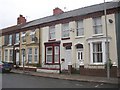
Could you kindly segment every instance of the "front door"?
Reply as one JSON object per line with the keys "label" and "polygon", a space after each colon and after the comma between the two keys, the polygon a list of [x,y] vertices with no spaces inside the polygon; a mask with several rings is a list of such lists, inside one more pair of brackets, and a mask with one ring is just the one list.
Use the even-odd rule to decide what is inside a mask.
{"label": "front door", "polygon": [[83,51],[84,50],[80,49],[78,50],[77,51],[77,56],[76,67],[79,68],[79,66],[83,64]]}
{"label": "front door", "polygon": [[69,50],[65,50],[65,60],[63,64],[63,68],[61,69],[65,70],[68,70],[68,66],[70,62],[71,64],[71,49],[67,49]]}
{"label": "front door", "polygon": [[16,52],[16,64],[19,65],[19,52]]}

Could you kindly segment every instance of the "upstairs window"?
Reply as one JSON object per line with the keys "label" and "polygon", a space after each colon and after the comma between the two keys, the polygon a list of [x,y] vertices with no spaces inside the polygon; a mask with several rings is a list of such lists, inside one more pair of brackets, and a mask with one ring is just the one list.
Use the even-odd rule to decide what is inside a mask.
{"label": "upstairs window", "polygon": [[62,38],[68,38],[69,36],[69,23],[64,23],[66,24],[62,24]]}
{"label": "upstairs window", "polygon": [[30,34],[31,41],[34,42],[35,40],[35,30],[32,30]]}
{"label": "upstairs window", "polygon": [[19,37],[19,33],[16,33],[15,38],[15,43],[19,43],[19,39],[20,41]]}
{"label": "upstairs window", "polygon": [[77,23],[77,33],[76,31],[77,36],[83,36],[84,34],[84,29],[83,24],[83,20],[75,22]]}
{"label": "upstairs window", "polygon": [[12,35],[9,35],[9,45],[12,45]]}
{"label": "upstairs window", "polygon": [[102,24],[101,17],[97,17],[99,18],[93,18],[93,26],[94,34],[101,34],[102,32]]}
{"label": "upstairs window", "polygon": [[26,37],[25,39],[26,32],[22,32],[21,36],[22,40],[22,42],[26,42]]}
{"label": "upstairs window", "polygon": [[52,40],[50,39],[55,39],[55,26],[50,26],[49,29],[49,39]]}
{"label": "upstairs window", "polygon": [[9,37],[10,36],[6,35],[4,37],[4,45],[8,45],[9,41],[8,43],[9,39]]}

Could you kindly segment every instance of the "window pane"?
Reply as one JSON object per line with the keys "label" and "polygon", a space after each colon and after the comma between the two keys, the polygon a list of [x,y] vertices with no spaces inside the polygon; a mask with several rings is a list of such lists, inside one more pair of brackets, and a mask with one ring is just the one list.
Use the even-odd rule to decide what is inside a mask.
{"label": "window pane", "polygon": [[50,48],[47,48],[47,54],[52,54],[52,47],[48,47]]}
{"label": "window pane", "polygon": [[13,50],[10,50],[10,61],[13,61]]}
{"label": "window pane", "polygon": [[47,62],[50,63],[52,62],[52,55],[47,55]]}
{"label": "window pane", "polygon": [[94,17],[93,22],[94,34],[98,34],[102,33],[102,26],[101,17],[97,18],[95,18]]}
{"label": "window pane", "polygon": [[102,43],[101,42],[99,43],[93,43],[93,62],[96,63],[102,63]]}
{"label": "window pane", "polygon": [[55,50],[54,48],[55,52],[54,57],[54,62],[57,63],[59,62],[59,46],[55,46]]}
{"label": "window pane", "polygon": [[38,62],[38,48],[35,48],[34,57],[34,61],[37,62]]}
{"label": "window pane", "polygon": [[83,24],[83,20],[75,22],[77,23],[77,36],[79,36],[84,35],[84,31]]}
{"label": "window pane", "polygon": [[31,63],[32,61],[32,48],[29,48],[28,51],[28,63]]}
{"label": "window pane", "polygon": [[19,43],[19,33],[16,33],[16,36],[15,43]]}
{"label": "window pane", "polygon": [[8,50],[5,50],[5,61],[8,61]]}
{"label": "window pane", "polygon": [[9,35],[9,44],[12,44],[12,35]]}
{"label": "window pane", "polygon": [[62,24],[62,37],[69,37],[69,23],[65,23],[67,24]]}
{"label": "window pane", "polygon": [[48,63],[52,63],[52,47],[47,47],[46,50],[46,62]]}
{"label": "window pane", "polygon": [[49,39],[54,39],[55,37],[55,26],[51,26],[49,29]]}

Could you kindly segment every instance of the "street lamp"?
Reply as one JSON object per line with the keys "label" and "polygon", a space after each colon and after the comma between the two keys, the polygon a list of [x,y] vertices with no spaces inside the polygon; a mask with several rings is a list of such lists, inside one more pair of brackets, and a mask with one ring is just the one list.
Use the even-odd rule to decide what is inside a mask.
{"label": "street lamp", "polygon": [[109,65],[110,67],[109,62],[109,48],[108,37],[108,33],[107,29],[108,31],[107,24],[107,15],[106,4],[105,0],[104,1],[104,9],[105,21],[105,25],[106,37],[106,56],[107,68],[107,77],[109,80],[110,76],[110,68]]}

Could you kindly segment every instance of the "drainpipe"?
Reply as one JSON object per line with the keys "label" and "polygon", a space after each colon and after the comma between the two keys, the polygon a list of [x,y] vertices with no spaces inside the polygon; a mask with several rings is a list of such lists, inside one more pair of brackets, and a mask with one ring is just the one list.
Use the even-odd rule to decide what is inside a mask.
{"label": "drainpipe", "polygon": [[40,59],[40,26],[39,29],[39,64],[41,64]]}
{"label": "drainpipe", "polygon": [[105,21],[105,25],[106,37],[106,55],[107,67],[107,77],[109,80],[110,76],[110,68],[109,65],[110,67],[109,62],[109,50],[108,37],[108,33],[107,20],[107,13],[106,4],[105,0],[104,1],[104,9]]}

